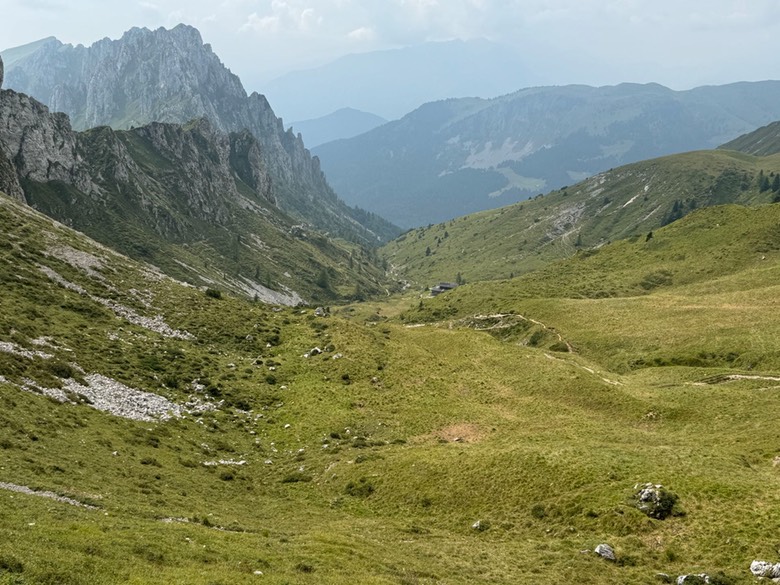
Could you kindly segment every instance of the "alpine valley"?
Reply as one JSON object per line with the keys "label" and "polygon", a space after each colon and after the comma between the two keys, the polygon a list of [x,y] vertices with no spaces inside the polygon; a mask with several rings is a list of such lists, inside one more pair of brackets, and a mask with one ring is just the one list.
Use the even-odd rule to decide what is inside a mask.
{"label": "alpine valley", "polygon": [[[260,94],[247,96],[191,27],[133,31],[118,41],[101,40],[90,48],[64,46],[50,39],[5,52],[7,88],[0,96],[0,585],[245,584],[383,585],[561,583],[645,585],[651,583],[745,585],[780,575],[780,430],[777,424],[780,378],[780,132],[766,109],[752,119],[765,125],[737,138],[734,121],[711,135],[721,147],[632,162],[510,206],[416,228],[377,248],[397,231],[390,223],[340,202],[300,139],[285,131]],[[432,298],[428,285],[453,280],[461,285]],[[736,92],[731,105],[756,111],[763,107]],[[636,149],[653,141],[637,130]]]}

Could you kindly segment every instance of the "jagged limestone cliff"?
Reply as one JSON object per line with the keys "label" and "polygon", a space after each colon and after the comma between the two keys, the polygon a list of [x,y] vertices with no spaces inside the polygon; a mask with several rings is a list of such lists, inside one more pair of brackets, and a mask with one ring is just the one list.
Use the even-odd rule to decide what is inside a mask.
{"label": "jagged limestone cliff", "polygon": [[204,117],[183,125],[158,122],[124,131],[115,131],[106,125],[75,133],[66,114],[49,112],[48,108],[26,95],[7,90],[0,91],[0,189],[59,220],[128,255],[151,262],[173,276],[199,285],[216,286],[272,303],[289,304],[351,296],[357,291],[378,292],[382,271],[370,264],[368,253],[340,246],[319,233],[303,227],[276,206],[272,178],[262,157],[260,143],[247,131],[225,134]]}
{"label": "jagged limestone cliff", "polygon": [[256,93],[247,95],[238,77],[230,72],[202,39],[197,29],[183,24],[169,30],[130,29],[120,40],[103,39],[89,47],[65,45],[54,39],[41,43],[37,50],[15,62],[8,72],[8,87],[31,95],[49,106],[52,111],[63,111],[71,117],[74,128],[81,130],[104,125],[117,129],[128,129],[153,122],[185,123],[194,118],[206,117],[221,132],[249,131],[260,143],[259,152],[272,178],[279,207],[321,229],[357,242],[369,243],[396,235],[396,228],[376,217],[368,217],[346,206],[329,187],[316,157],[312,157],[299,136],[285,130],[281,119],[277,118],[265,97]]}

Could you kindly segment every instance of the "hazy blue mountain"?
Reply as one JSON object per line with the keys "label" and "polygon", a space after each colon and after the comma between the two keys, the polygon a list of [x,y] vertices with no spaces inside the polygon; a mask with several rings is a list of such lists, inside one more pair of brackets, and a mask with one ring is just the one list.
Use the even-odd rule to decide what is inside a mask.
{"label": "hazy blue mountain", "polygon": [[0,54],[6,67],[11,67],[17,62],[34,53],[40,49],[43,46],[52,42],[59,43],[59,42],[55,37],[51,36],[27,44],[1,51]]}
{"label": "hazy blue mountain", "polygon": [[170,30],[133,28],[117,40],[102,39],[89,47],[66,45],[52,38],[1,53],[6,61],[6,87],[33,96],[53,110],[68,114],[75,129],[80,130],[106,125],[116,129],[128,129],[154,122],[185,123],[195,118],[207,117],[217,130],[225,133],[249,130],[261,145],[261,155],[274,183],[277,203],[283,210],[321,229],[350,240],[366,244],[394,236],[398,230],[382,220],[344,205],[327,183],[316,158],[311,156],[300,137],[286,130],[264,96],[257,93],[247,94],[239,78],[226,68],[194,27],[179,25]]}
{"label": "hazy blue mountain", "polygon": [[538,82],[521,57],[508,47],[485,40],[458,41],[434,42],[398,49],[347,55],[322,67],[290,73],[264,84],[263,90],[278,112],[287,120],[296,120],[316,118],[345,107],[372,112],[389,119],[397,119],[426,102],[445,98],[473,96],[494,97]]}
{"label": "hazy blue mountain", "polygon": [[404,227],[435,223],[461,215],[517,202],[539,193],[569,185],[600,172],[632,162],[685,151],[712,148],[780,117],[780,80],[706,87],[680,92],[655,84],[626,84],[604,87],[574,86],[530,88],[493,99],[454,99],[429,103],[403,117],[360,136],[325,144],[315,149],[330,183],[348,203],[362,206]]}
{"label": "hazy blue mountain", "polygon": [[371,130],[389,121],[377,115],[350,108],[343,108],[320,118],[294,122],[290,126],[294,132],[301,133],[305,144],[310,148],[339,139],[351,138]]}

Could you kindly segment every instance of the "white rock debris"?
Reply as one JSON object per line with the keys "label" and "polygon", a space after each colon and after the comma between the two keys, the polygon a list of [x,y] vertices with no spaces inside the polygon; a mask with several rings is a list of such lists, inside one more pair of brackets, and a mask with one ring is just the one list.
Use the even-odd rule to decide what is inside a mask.
{"label": "white rock debris", "polygon": [[41,351],[24,349],[18,345],[11,342],[0,342],[0,352],[2,352],[17,355],[31,359],[35,357],[39,357],[43,359],[52,359],[52,355]]}
{"label": "white rock debris", "polygon": [[770,562],[759,560],[753,560],[750,566],[750,571],[754,576],[767,578],[775,580],[780,578],[780,563],[774,564]]}
{"label": "white rock debris", "polygon": [[72,290],[82,295],[88,295],[87,291],[81,287],[67,280],[54,270],[46,266],[38,265],[38,268],[48,277],[55,282],[67,289]]}
{"label": "white rock debris", "polygon": [[203,462],[203,466],[215,466],[219,465],[232,466],[243,466],[247,464],[247,461],[243,460],[235,461],[237,460],[219,460],[217,461],[209,461]]}
{"label": "white rock debris", "polygon": [[97,507],[80,502],[74,499],[63,496],[50,491],[40,491],[34,490],[28,487],[6,482],[0,482],[0,489],[31,495],[48,498],[63,503],[96,511]]}
{"label": "white rock debris", "polygon": [[160,334],[166,337],[187,340],[194,339],[193,335],[185,331],[180,331],[172,328],[166,323],[161,315],[157,315],[153,318],[142,316],[137,313],[132,309],[110,300],[97,297],[91,297],[96,301],[110,309],[118,316],[123,318],[131,323]]}
{"label": "white rock debris", "polygon": [[34,382],[33,380],[25,378],[22,385],[18,386],[21,390],[44,395],[62,403],[69,402],[69,400],[66,394],[62,389],[54,388],[49,388],[43,387]]}
{"label": "white rock debris", "polygon": [[185,410],[181,405],[174,403],[159,395],[134,389],[112,379],[99,374],[86,375],[87,387],[73,380],[65,380],[65,389],[86,397],[92,407],[127,419],[152,422],[156,420],[167,420],[173,417],[181,417]]}
{"label": "white rock debris", "polygon": [[[73,248],[70,246],[61,244],[57,246],[48,248],[46,254],[63,261],[78,269],[82,270],[90,277],[105,283],[105,277],[97,271],[104,269],[104,261],[90,253]],[[108,288],[115,290],[112,286]]]}
{"label": "white rock debris", "polygon": [[180,331],[172,328],[166,323],[161,315],[157,315],[153,318],[140,315],[135,311],[115,301],[92,295],[80,286],[70,282],[52,269],[38,264],[38,268],[52,280],[66,288],[88,297],[92,300],[103,305],[112,311],[119,317],[123,318],[131,323],[170,338],[183,339],[187,340],[194,339],[193,335],[185,331]]}

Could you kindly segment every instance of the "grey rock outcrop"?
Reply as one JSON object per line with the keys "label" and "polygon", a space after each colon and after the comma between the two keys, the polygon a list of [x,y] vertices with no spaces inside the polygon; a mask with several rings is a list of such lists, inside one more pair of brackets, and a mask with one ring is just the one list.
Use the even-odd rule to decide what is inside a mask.
{"label": "grey rock outcrop", "polygon": [[59,181],[75,185],[87,193],[92,193],[96,188],[85,171],[78,150],[76,134],[72,131],[68,117],[63,114],[51,114],[46,106],[23,94],[6,90],[0,92],[0,190],[17,199],[26,202],[22,181],[27,180],[40,182]]}
{"label": "grey rock outcrop", "polygon": [[678,500],[678,496],[659,484],[646,483],[634,485],[635,492],[634,497],[636,507],[650,517],[662,520],[675,513]]}
{"label": "grey rock outcrop", "polygon": [[[279,207],[320,228],[353,240],[368,242],[395,234],[393,226],[373,216],[374,226],[370,229],[360,224],[364,217],[343,203],[328,185],[317,158],[310,155],[300,136],[285,130],[282,120],[275,115],[265,97],[256,93],[247,95],[238,77],[225,67],[193,26],[179,25],[170,30],[132,28],[118,40],[102,39],[89,47],[65,45],[54,39],[41,44],[35,52],[20,60],[8,71],[7,82],[11,88],[31,95],[48,105],[52,110],[66,112],[71,118],[74,128],[81,130],[106,125],[116,129],[128,129],[153,122],[184,123],[196,118],[207,118],[216,130],[223,133],[249,132],[258,142],[251,152],[244,149],[242,156],[262,159],[272,178]],[[270,195],[271,183],[257,185],[258,178],[243,175],[242,179],[258,191]],[[237,139],[246,147],[246,140]]]}
{"label": "grey rock outcrop", "polygon": [[4,76],[4,67],[2,57],[0,57],[0,89],[2,89],[3,80]]}
{"label": "grey rock outcrop", "polygon": [[614,550],[610,545],[602,543],[596,546],[594,550],[595,554],[596,554],[606,560],[614,562],[616,561],[616,558]]}
{"label": "grey rock outcrop", "polygon": [[750,570],[753,575],[757,577],[762,577],[772,579],[780,579],[780,563],[774,564],[770,562],[758,560],[754,560],[750,566]]}
{"label": "grey rock outcrop", "polygon": [[[22,182],[47,183],[54,181],[70,185],[95,200],[105,200],[107,185],[123,184],[139,195],[139,207],[163,219],[156,227],[165,236],[172,230],[180,235],[184,227],[165,222],[154,202],[154,195],[163,190],[186,193],[186,214],[219,223],[228,221],[230,203],[246,208],[260,207],[239,193],[235,178],[236,174],[262,197],[266,204],[273,205],[270,177],[260,156],[260,145],[247,131],[233,136],[220,132],[205,118],[193,121],[185,127],[177,124],[154,123],[128,131],[129,140],[105,126],[81,133],[72,130],[68,116],[62,113],[51,113],[48,108],[29,96],[5,90],[0,96],[0,187],[16,199],[25,200]],[[165,184],[140,167],[128,150],[127,144],[139,139],[178,172],[166,173]],[[241,169],[232,168],[234,163]]]}

